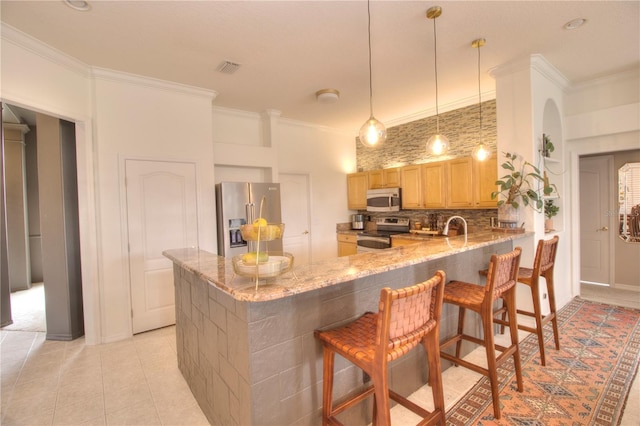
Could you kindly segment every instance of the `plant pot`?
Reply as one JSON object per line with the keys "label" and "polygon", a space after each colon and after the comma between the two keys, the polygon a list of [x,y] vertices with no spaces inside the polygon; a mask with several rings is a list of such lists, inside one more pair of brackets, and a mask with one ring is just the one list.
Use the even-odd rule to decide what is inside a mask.
{"label": "plant pot", "polygon": [[517,228],[519,219],[519,210],[515,208],[509,204],[504,204],[498,207],[498,227],[503,228]]}
{"label": "plant pot", "polygon": [[551,218],[547,218],[549,219],[545,219],[544,225],[545,231],[550,231],[554,229],[553,219]]}

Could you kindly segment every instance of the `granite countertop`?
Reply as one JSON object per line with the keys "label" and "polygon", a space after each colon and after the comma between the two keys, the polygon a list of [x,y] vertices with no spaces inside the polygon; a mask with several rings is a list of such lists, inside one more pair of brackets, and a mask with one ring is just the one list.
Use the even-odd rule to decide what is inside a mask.
{"label": "granite countertop", "polygon": [[192,248],[166,250],[162,253],[176,264],[194,273],[229,294],[237,300],[251,302],[260,302],[278,299],[313,290],[388,271],[503,242],[531,236],[532,232],[516,234],[497,233],[486,231],[468,235],[465,242],[465,236],[427,238],[421,237],[422,243],[403,246],[384,250],[322,260],[309,265],[294,266],[292,270],[274,278],[260,279],[257,291],[255,279],[236,275],[233,268],[232,260],[224,258],[203,250]]}

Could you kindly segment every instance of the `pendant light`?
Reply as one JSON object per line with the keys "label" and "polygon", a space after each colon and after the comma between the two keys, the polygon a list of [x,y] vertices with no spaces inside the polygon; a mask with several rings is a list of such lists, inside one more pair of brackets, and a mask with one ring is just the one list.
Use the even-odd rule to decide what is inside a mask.
{"label": "pendant light", "polygon": [[366,147],[376,147],[386,142],[387,134],[385,126],[373,116],[372,97],[372,70],[371,47],[371,27],[370,4],[369,0],[367,1],[368,21],[369,71],[369,90],[370,118],[364,123],[359,132],[359,138],[361,143]]}
{"label": "pendant light", "polygon": [[450,145],[448,138],[440,133],[439,126],[438,97],[437,50],[437,43],[436,20],[442,13],[442,8],[439,6],[433,6],[427,10],[426,17],[433,20],[434,34],[434,53],[435,75],[436,99],[436,134],[430,137],[426,144],[427,152],[437,156],[444,154],[448,151]]}
{"label": "pendant light", "polygon": [[473,157],[479,161],[483,161],[490,157],[491,152],[487,146],[483,142],[482,123],[481,90],[481,86],[480,82],[481,78],[480,65],[480,48],[486,44],[486,40],[484,38],[480,38],[472,41],[472,47],[477,48],[478,50],[478,96],[479,102],[478,106],[479,112],[479,144],[477,144],[472,153]]}

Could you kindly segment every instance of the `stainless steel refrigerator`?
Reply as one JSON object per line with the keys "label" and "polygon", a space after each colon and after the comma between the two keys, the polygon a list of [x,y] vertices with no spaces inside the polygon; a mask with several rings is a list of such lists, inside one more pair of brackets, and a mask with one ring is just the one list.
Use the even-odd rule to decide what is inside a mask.
{"label": "stainless steel refrigerator", "polygon": [[[240,231],[240,226],[251,223],[260,216],[260,206],[264,197],[262,216],[269,223],[281,223],[281,210],[280,183],[223,182],[216,185],[216,203],[217,221],[218,255],[226,257],[230,257],[245,253],[249,250],[256,250],[251,245],[256,243],[243,241]],[[282,239],[278,239],[262,243],[260,249],[272,252],[283,252]]]}

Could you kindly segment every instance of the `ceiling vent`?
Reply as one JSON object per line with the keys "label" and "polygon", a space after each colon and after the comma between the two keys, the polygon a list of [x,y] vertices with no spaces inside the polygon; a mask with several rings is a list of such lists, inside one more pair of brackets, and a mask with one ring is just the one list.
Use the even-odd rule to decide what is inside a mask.
{"label": "ceiling vent", "polygon": [[229,74],[233,74],[238,70],[241,65],[241,64],[236,63],[228,61],[224,61],[218,66],[217,71],[218,71],[222,73]]}

